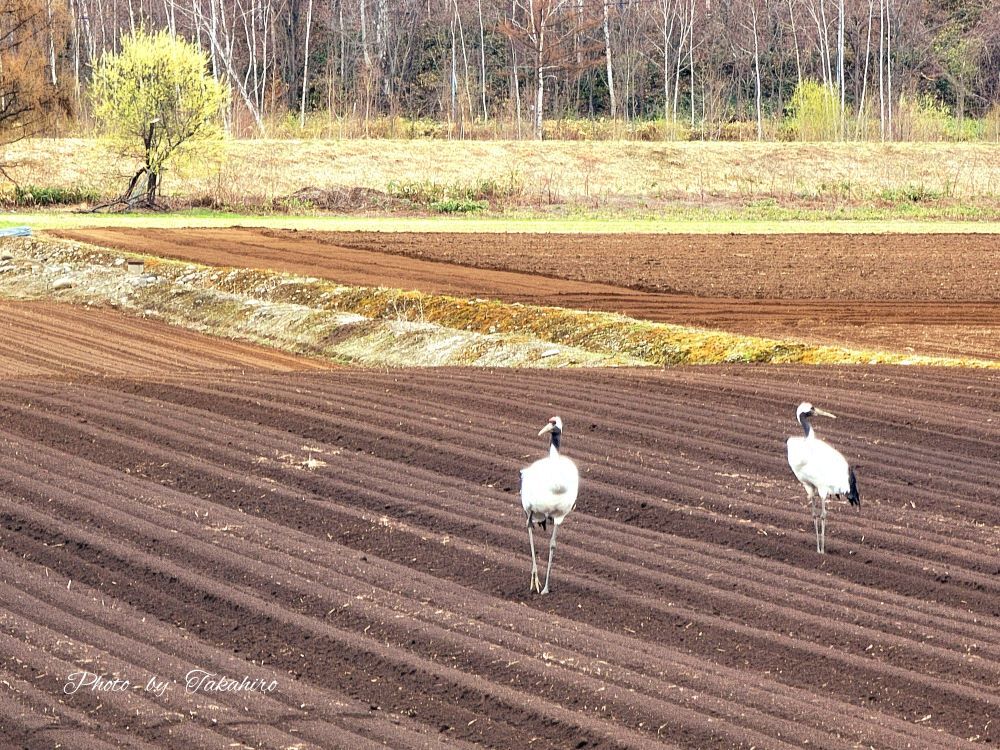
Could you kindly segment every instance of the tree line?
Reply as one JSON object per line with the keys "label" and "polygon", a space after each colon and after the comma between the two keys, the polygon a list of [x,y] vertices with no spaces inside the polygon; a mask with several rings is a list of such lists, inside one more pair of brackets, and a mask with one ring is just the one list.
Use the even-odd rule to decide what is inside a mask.
{"label": "tree line", "polygon": [[[140,30],[165,30],[193,42],[207,52],[210,74],[232,90],[226,125],[237,135],[264,134],[275,118],[297,118],[301,125],[317,111],[363,123],[394,117],[449,123],[449,133],[461,136],[491,122],[509,136],[539,137],[551,118],[603,118],[628,124],[657,119],[704,138],[774,138],[774,126],[805,100],[806,84],[817,84],[833,130],[826,137],[892,139],[908,137],[914,110],[947,116],[956,124],[1000,113],[1000,4],[992,0],[0,0],[0,75],[6,90],[11,70],[33,70],[36,106],[87,117],[87,88],[104,52],[119,52],[122,36]],[[13,95],[0,90],[0,119]]]}

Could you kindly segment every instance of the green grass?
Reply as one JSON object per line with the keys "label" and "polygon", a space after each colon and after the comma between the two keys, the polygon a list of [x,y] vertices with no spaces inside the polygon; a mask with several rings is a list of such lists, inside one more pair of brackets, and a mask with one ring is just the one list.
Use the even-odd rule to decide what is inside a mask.
{"label": "green grass", "polygon": [[520,215],[493,216],[454,214],[436,216],[400,217],[254,215],[194,210],[167,214],[82,214],[65,211],[43,211],[2,214],[0,227],[27,225],[37,231],[97,227],[204,228],[236,226],[324,231],[451,232],[612,233],[730,233],[753,234],[821,233],[985,233],[1000,234],[1000,221],[855,220],[749,219],[725,219],[579,216],[547,217]]}
{"label": "green grass", "polygon": [[96,189],[74,187],[70,188],[58,187],[46,187],[31,185],[22,186],[18,185],[14,187],[13,200],[14,205],[21,207],[39,207],[95,203],[100,200],[100,195]]}
{"label": "green grass", "polygon": [[443,199],[431,202],[429,207],[434,211],[445,214],[453,214],[457,213],[461,214],[476,213],[484,211],[488,209],[489,205],[487,201],[479,201],[467,198],[443,198]]}

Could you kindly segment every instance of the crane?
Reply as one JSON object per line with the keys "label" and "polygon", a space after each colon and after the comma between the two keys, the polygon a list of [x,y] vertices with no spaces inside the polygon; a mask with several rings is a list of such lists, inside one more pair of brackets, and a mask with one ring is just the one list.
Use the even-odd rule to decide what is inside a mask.
{"label": "crane", "polygon": [[[563,425],[561,418],[557,416],[551,418],[537,435],[550,435],[549,455],[521,470],[521,500],[527,519],[527,526],[532,562],[529,592],[537,592],[543,595],[549,593],[549,580],[556,543],[556,533],[559,526],[575,506],[579,484],[579,472],[573,461],[561,455],[559,451]],[[544,530],[548,522],[552,523],[548,562],[544,588],[540,584],[532,530],[536,522]]]}
{"label": "crane", "polygon": [[[860,507],[860,499],[855,472],[841,453],[824,441],[816,437],[809,419],[817,415],[836,419],[835,415],[815,407],[810,402],[803,402],[797,407],[796,417],[805,435],[790,437],[787,442],[788,463],[796,477],[806,490],[811,505],[817,543],[817,552],[825,554],[826,499],[831,495],[844,495],[852,506]],[[816,499],[817,493],[819,497],[818,506]]]}

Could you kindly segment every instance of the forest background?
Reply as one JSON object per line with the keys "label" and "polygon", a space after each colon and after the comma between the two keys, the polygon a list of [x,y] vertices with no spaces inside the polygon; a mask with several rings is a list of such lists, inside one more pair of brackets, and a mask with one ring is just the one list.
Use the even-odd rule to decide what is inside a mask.
{"label": "forest background", "polygon": [[[211,75],[229,85],[232,95],[223,121],[233,137],[414,137],[496,139],[780,140],[1000,140],[1000,4],[986,0],[216,0],[3,0],[0,4],[0,56],[3,60],[0,120],[43,135],[88,135],[92,127],[87,92],[91,74],[103,54],[119,50],[123,34],[164,29],[194,42],[208,53]],[[33,129],[13,104],[18,101],[39,116]],[[25,70],[38,78],[25,87]]]}

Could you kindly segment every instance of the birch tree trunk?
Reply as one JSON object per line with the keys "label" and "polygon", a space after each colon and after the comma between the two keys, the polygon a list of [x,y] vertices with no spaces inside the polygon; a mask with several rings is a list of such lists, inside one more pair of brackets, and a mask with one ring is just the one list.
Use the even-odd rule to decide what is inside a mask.
{"label": "birch tree trunk", "polygon": [[695,71],[693,51],[694,49],[693,40],[694,36],[695,4],[695,0],[691,0],[690,6],[689,43],[690,90],[691,126],[693,131],[695,124]]}
{"label": "birch tree trunk", "polygon": [[69,0],[70,43],[72,52],[73,66],[73,91],[74,101],[79,110],[82,95],[80,78],[81,60],[80,23],[77,17],[77,7],[76,0]]}
{"label": "birch tree trunk", "polygon": [[534,119],[534,135],[537,140],[543,139],[543,113],[545,81],[545,70],[542,64],[542,55],[544,39],[544,25],[540,31],[540,40],[538,58],[536,61],[536,89]]}
{"label": "birch tree trunk", "polygon": [[864,69],[862,77],[862,86],[857,118],[859,132],[865,114],[865,110],[871,48],[871,36],[873,24],[874,4],[874,0],[869,0],[869,10],[866,43]]}
{"label": "birch tree trunk", "polygon": [[518,71],[517,56],[513,41],[511,41],[512,79],[512,85],[516,107],[516,130],[518,139],[522,138],[522,103],[520,91],[520,84]]}
{"label": "birch tree trunk", "polygon": [[[458,0],[454,0],[455,22],[457,26],[458,34],[458,42],[461,48],[464,77],[464,85],[469,117],[474,117],[474,108],[471,91],[471,76],[469,63],[468,50],[464,34],[464,27],[461,17],[458,4]],[[461,120],[464,138],[464,127],[466,116],[463,108]]]}
{"label": "birch tree trunk", "polygon": [[300,129],[304,129],[306,100],[308,87],[308,67],[313,5],[313,0],[308,0],[303,59],[302,88],[300,106]]}
{"label": "birch tree trunk", "polygon": [[609,10],[609,4],[610,0],[601,0],[603,11],[603,30],[605,45],[605,57],[610,109],[612,119],[617,118],[617,102],[614,82],[610,31]]}
{"label": "birch tree trunk", "polygon": [[450,91],[450,103],[449,118],[450,122],[457,122],[457,117],[456,109],[457,105],[457,64],[456,41],[456,25],[457,19],[453,17],[450,30],[451,42]]}
{"label": "birch tree trunk", "polygon": [[839,122],[840,138],[843,139],[846,131],[845,66],[845,5],[844,0],[839,0],[838,7],[838,55],[837,72],[839,92],[840,111]]}
{"label": "birch tree trunk", "polygon": [[791,0],[787,0],[790,22],[796,59],[797,85],[802,83],[802,70],[800,50],[797,33],[794,8]]}
{"label": "birch tree trunk", "polygon": [[886,64],[887,74],[886,78],[887,82],[887,132],[889,140],[894,140],[893,119],[893,97],[892,74],[892,52],[891,33],[892,25],[891,18],[892,0],[886,0]]}
{"label": "birch tree trunk", "polygon": [[[346,97],[347,88],[346,77],[346,43],[347,43],[344,17],[343,12],[343,6],[344,0],[338,0],[338,10],[340,33],[340,57],[339,61],[340,69],[340,82],[342,97]],[[347,107],[344,105],[344,112],[347,113]]]}
{"label": "birch tree trunk", "polygon": [[[266,131],[261,108],[247,89],[245,75],[240,75],[235,68],[233,58],[233,41],[228,38],[227,25],[223,18],[221,23],[217,23],[213,15],[211,30],[209,40],[211,47],[220,65],[224,67],[227,76],[232,86],[239,95],[254,121],[259,133],[263,135]],[[221,33],[227,36],[225,42],[219,39],[221,27]],[[213,14],[215,13],[215,5],[213,0],[212,5]]]}
{"label": "birch tree trunk", "polygon": [[167,28],[171,35],[177,36],[177,29],[175,7],[173,0],[164,0],[164,8],[167,25]]}
{"label": "birch tree trunk", "polygon": [[485,36],[482,7],[482,0],[478,0],[478,14],[480,29],[480,49],[481,53],[480,57],[481,67],[481,100],[484,122],[488,121],[487,95],[485,43]]}
{"label": "birch tree trunk", "polygon": [[671,89],[670,83],[671,79],[670,60],[670,45],[673,35],[674,18],[673,5],[668,5],[667,0],[661,0],[660,7],[662,15],[662,22],[661,26],[663,47],[662,52],[663,87],[664,95],[664,118],[668,119],[670,115]]}
{"label": "birch tree trunk", "polygon": [[[547,51],[547,13],[549,9],[544,6],[545,0],[531,0],[529,6],[535,39],[535,58],[534,62],[536,83],[533,125],[534,137],[538,140],[543,139],[543,124],[545,89],[545,55]],[[535,2],[541,2],[542,6],[536,11]]]}
{"label": "birch tree trunk", "polygon": [[752,27],[754,68],[755,70],[755,95],[757,130],[757,137],[758,141],[763,141],[762,110],[762,88],[760,66],[759,39],[757,20],[757,15],[756,0],[750,0],[750,8]]}
{"label": "birch tree trunk", "polygon": [[880,138],[883,143],[886,139],[886,109],[884,77],[885,67],[885,0],[879,0],[880,5],[879,48],[879,89],[880,111]]}
{"label": "birch tree trunk", "polygon": [[51,4],[52,0],[46,0],[46,8],[48,24],[49,52],[50,81],[53,86],[57,86],[58,82],[56,67],[56,59],[55,46],[52,9]]}

